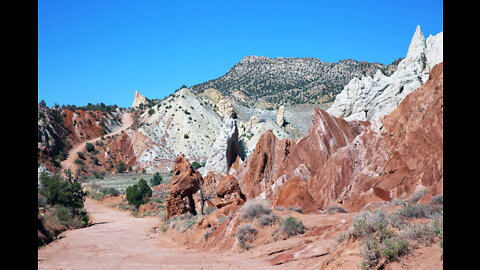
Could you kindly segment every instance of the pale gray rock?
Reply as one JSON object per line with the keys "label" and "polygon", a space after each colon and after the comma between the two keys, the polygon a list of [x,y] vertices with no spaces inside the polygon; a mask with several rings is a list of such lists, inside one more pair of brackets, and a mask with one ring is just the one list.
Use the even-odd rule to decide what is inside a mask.
{"label": "pale gray rock", "polygon": [[276,123],[281,127],[285,125],[284,112],[285,114],[285,108],[283,105],[279,107],[276,119]]}
{"label": "pale gray rock", "polygon": [[238,155],[238,138],[239,134],[236,122],[233,118],[227,116],[223,127],[216,139],[212,147],[211,155],[207,160],[205,166],[207,172],[212,171],[218,173],[224,173],[228,171]]}
{"label": "pale gray rock", "polygon": [[354,78],[346,85],[341,93],[337,95],[334,102],[327,112],[335,116],[344,118],[346,120],[360,120],[369,121],[378,116],[386,115],[395,109],[402,100],[410,93],[425,83],[429,76],[429,72],[433,65],[443,61],[443,32],[433,37],[430,37],[427,43],[419,25],[411,41],[406,58],[399,63],[396,71],[390,76],[386,76],[378,70],[373,76],[366,76],[361,79]]}

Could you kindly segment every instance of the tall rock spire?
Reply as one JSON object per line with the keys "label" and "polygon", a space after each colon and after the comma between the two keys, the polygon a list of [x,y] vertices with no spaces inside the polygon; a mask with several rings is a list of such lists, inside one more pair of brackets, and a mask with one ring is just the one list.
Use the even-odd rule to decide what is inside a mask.
{"label": "tall rock spire", "polygon": [[147,99],[136,90],[134,96],[134,100],[132,106],[132,108],[138,107],[140,104],[144,104],[148,103]]}

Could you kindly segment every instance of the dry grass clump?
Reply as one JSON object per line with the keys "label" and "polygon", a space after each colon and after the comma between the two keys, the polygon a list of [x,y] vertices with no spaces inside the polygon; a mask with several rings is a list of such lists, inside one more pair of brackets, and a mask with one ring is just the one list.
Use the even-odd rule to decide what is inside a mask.
{"label": "dry grass clump", "polygon": [[241,247],[245,250],[248,250],[252,247],[247,244],[247,242],[252,243],[255,238],[258,232],[252,224],[248,223],[239,226],[235,235],[235,236],[239,242]]}

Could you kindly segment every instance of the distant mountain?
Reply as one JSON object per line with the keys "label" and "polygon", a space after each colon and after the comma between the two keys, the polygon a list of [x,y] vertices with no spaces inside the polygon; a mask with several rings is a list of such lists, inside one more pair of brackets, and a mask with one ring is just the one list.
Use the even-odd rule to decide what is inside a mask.
{"label": "distant mountain", "polygon": [[402,59],[397,60],[391,64],[385,65],[378,63],[359,62],[351,59],[342,60],[337,63],[323,62],[316,58],[286,58],[280,57],[272,59],[264,56],[246,56],[240,62],[236,64],[223,76],[191,87],[193,92],[199,93],[209,88],[217,89],[223,95],[240,104],[260,108],[276,108],[281,105],[324,103],[333,101],[336,96],[352,78],[357,77],[372,76],[379,70],[384,74],[388,76],[396,70],[396,66]]}

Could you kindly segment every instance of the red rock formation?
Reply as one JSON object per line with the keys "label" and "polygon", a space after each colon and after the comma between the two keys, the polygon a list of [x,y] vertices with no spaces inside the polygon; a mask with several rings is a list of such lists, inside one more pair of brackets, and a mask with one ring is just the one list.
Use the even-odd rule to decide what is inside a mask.
{"label": "red rock formation", "polygon": [[221,208],[231,204],[240,205],[244,203],[246,199],[244,194],[243,194],[237,181],[232,175],[228,175],[219,182],[216,192],[217,197],[215,198],[214,203],[217,208]]}
{"label": "red rock formation", "polygon": [[319,209],[318,205],[311,195],[309,191],[308,182],[303,180],[298,177],[293,177],[288,180],[285,184],[281,186],[277,194],[277,199],[273,204],[277,206],[282,206],[288,208],[294,206],[302,208],[302,213],[309,213],[317,211]]}
{"label": "red rock formation", "polygon": [[196,215],[195,204],[193,196],[200,188],[200,184],[203,180],[201,174],[195,170],[183,154],[176,158],[170,189],[170,193],[167,202],[167,213],[166,218],[168,219],[173,216],[183,214],[189,212]]}
{"label": "red rock formation", "polygon": [[374,123],[373,127],[367,129],[348,146],[338,151],[321,167],[316,175],[311,180],[310,190],[321,206],[325,206],[331,201],[342,202],[345,208],[351,211],[359,210],[368,203],[373,201],[388,200],[392,198],[406,198],[414,192],[416,186],[420,184],[430,189],[427,197],[443,192],[443,62],[434,67],[430,74],[430,78],[423,86],[409,94],[399,105],[395,110],[383,118],[382,123]]}
{"label": "red rock formation", "polygon": [[[315,109],[310,128],[306,136],[297,143],[286,140],[278,141],[271,131],[261,135],[254,152],[244,163],[238,166],[233,175],[239,180],[240,185],[249,199],[261,195],[262,198],[274,200],[276,204],[285,206],[294,203],[293,193],[303,194],[307,202],[312,198],[319,205],[313,205],[323,208],[334,202],[341,203],[350,211],[357,211],[370,202],[400,198],[405,198],[412,194],[418,184],[430,188],[426,198],[443,192],[443,64],[439,64],[430,72],[430,78],[424,85],[407,96],[392,113],[371,123],[362,121],[347,121],[330,115],[319,109]],[[297,176],[307,183],[307,187],[298,180]]]}

